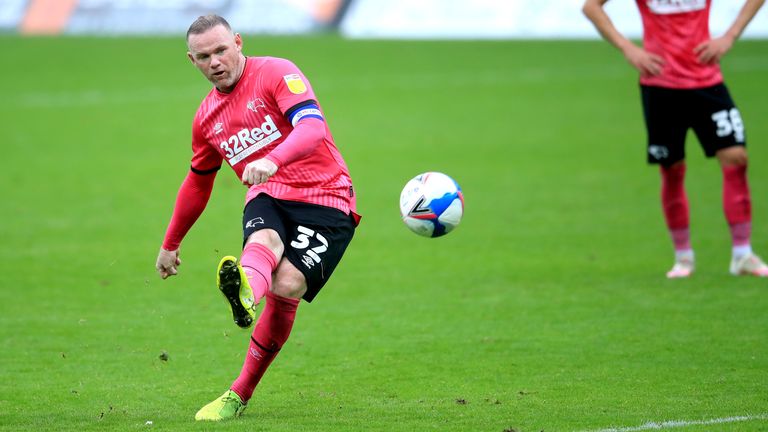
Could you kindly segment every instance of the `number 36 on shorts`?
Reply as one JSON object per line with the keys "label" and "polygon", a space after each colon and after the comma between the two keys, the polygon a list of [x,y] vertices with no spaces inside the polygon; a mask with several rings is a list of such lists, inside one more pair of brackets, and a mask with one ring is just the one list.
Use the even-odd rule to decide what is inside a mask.
{"label": "number 36 on shorts", "polygon": [[744,142],[745,138],[744,129],[744,125],[740,114],[737,108],[732,108],[729,110],[723,110],[713,113],[711,117],[717,126],[716,133],[718,137],[725,137],[733,134],[736,142]]}

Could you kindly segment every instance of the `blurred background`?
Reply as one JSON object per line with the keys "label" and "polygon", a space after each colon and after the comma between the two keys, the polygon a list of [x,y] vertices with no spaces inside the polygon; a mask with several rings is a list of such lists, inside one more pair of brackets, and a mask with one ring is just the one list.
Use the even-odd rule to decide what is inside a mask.
{"label": "blurred background", "polygon": [[[190,22],[200,15],[213,12],[228,18],[233,28],[244,34],[270,34],[291,35],[338,30],[342,35],[352,38],[451,38],[488,39],[523,38],[588,38],[598,36],[591,25],[579,15],[581,0],[540,0],[536,1],[500,0],[245,0],[0,0],[0,31],[27,34],[176,34],[185,32]],[[630,36],[640,37],[641,23],[633,0],[615,0],[608,3],[607,9],[618,28]],[[711,32],[718,34],[724,31],[736,15],[743,1],[715,1],[712,7]],[[768,37],[768,12],[764,9],[756,17],[745,33],[745,37]]]}

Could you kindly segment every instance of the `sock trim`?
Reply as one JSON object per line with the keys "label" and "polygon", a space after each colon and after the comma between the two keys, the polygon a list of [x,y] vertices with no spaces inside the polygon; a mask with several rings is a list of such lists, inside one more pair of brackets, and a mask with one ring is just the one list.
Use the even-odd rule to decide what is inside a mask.
{"label": "sock trim", "polygon": [[243,265],[241,266],[245,269],[246,268],[252,270],[253,273],[257,274],[262,277],[265,282],[268,286],[271,282],[271,280],[267,279],[267,277],[263,274],[259,270],[252,266],[247,265]]}
{"label": "sock trim", "polygon": [[251,341],[255,344],[261,349],[267,352],[272,353],[276,353],[280,351],[280,348],[276,349],[277,350],[272,350],[265,347],[261,344],[252,336],[251,337]]}
{"label": "sock trim", "polygon": [[278,258],[270,248],[260,243],[256,242],[252,242],[246,244],[243,249],[244,253],[248,249],[255,249],[259,252],[253,251],[265,257],[269,262],[270,266],[274,272],[276,268],[278,263]]}

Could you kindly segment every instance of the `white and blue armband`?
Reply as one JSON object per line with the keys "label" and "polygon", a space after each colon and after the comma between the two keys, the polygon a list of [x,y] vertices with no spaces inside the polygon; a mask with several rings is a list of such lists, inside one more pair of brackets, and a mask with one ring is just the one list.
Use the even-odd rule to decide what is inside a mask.
{"label": "white and blue armband", "polygon": [[312,100],[307,100],[309,101],[302,102],[292,107],[286,112],[286,116],[290,123],[294,126],[303,119],[308,118],[314,118],[324,120],[322,113],[316,101]]}

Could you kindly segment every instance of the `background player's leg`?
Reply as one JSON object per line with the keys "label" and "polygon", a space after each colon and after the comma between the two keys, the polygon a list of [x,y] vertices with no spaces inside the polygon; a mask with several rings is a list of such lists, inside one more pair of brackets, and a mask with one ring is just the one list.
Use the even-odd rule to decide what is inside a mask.
{"label": "background player's leg", "polygon": [[685,162],[682,160],[668,166],[661,165],[660,169],[662,180],[661,196],[662,206],[666,223],[673,241],[675,252],[675,265],[667,274],[668,278],[688,277],[694,270],[694,256],[690,241],[689,218],[689,206],[684,184],[686,168]]}
{"label": "background player's leg", "polygon": [[239,395],[245,403],[250,399],[255,388],[271,363],[289,337],[295,318],[300,299],[306,290],[306,282],[303,274],[286,259],[282,259],[275,274],[275,280],[271,290],[266,293],[266,303],[254,329],[241,373],[230,388]]}
{"label": "background player's leg", "polygon": [[753,253],[750,240],[751,234],[751,200],[747,177],[747,158],[746,149],[742,146],[724,148],[716,153],[723,173],[723,207],[726,219],[728,223],[732,239],[732,252],[731,273],[738,274],[753,274],[759,276],[768,276],[768,267]]}
{"label": "background player's leg", "polygon": [[717,156],[720,163],[723,175],[723,192],[722,196],[724,213],[731,232],[734,250],[734,255],[743,255],[751,252],[750,248],[751,220],[751,202],[746,173],[747,169],[747,159],[744,147],[729,147],[718,152]]}

